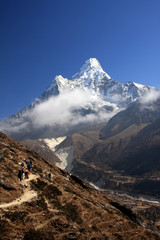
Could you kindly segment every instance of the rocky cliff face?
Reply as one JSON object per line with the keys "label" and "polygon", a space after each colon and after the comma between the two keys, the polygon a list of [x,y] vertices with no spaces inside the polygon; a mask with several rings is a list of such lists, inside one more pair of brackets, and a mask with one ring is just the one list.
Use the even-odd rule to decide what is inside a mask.
{"label": "rocky cliff face", "polygon": [[[1,199],[0,208],[0,238],[4,240],[11,239],[23,240],[36,239],[48,240],[53,239],[59,240],[66,239],[111,239],[128,239],[133,237],[135,239],[159,239],[159,232],[157,228],[142,217],[138,216],[132,211],[101,192],[97,190],[86,182],[73,175],[61,170],[36,153],[11,139],[0,132],[0,150],[1,174],[0,195]],[[17,178],[18,171],[21,167],[23,161],[25,166],[25,158],[32,162],[32,168],[28,178],[21,181]]]}

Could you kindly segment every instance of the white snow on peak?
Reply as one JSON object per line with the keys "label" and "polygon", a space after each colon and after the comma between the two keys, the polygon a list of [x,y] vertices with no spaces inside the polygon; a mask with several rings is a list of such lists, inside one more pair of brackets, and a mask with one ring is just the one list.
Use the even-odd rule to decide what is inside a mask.
{"label": "white snow on peak", "polygon": [[58,77],[57,75],[55,79],[56,81],[56,85],[57,83],[59,93],[63,92],[65,88],[66,89],[68,85],[68,79],[67,78],[63,78],[60,74]]}
{"label": "white snow on peak", "polygon": [[145,85],[140,84],[133,82],[134,85],[138,88],[143,90],[145,87]]}
{"label": "white snow on peak", "polygon": [[[77,73],[70,79],[64,78],[60,75],[55,77],[50,87],[44,92],[43,97],[47,99],[48,97],[60,94],[67,90],[69,92],[76,89],[80,89],[84,91],[88,94],[90,94],[92,100],[95,96],[95,99],[101,99],[101,102],[97,101],[91,101],[86,107],[95,110],[95,105],[97,109],[102,108],[102,106],[107,105],[109,108],[108,102],[114,104],[118,107],[123,108],[129,105],[130,103],[135,101],[151,90],[151,87],[133,82],[120,83],[112,79],[102,68],[99,62],[96,58],[89,58],[83,65],[80,69],[78,73]],[[114,110],[115,108],[113,105],[112,107]]]}
{"label": "white snow on peak", "polygon": [[85,78],[86,79],[96,75],[97,77],[97,75],[101,75],[101,76],[103,75],[108,78],[106,79],[111,79],[111,78],[108,74],[104,72],[99,62],[96,58],[90,58],[90,59],[86,61],[82,67],[81,67],[79,72],[75,74],[72,78],[73,79]]}
{"label": "white snow on peak", "polygon": [[103,71],[103,70],[99,62],[96,58],[90,58],[90,59],[86,61],[84,65],[83,64],[82,68],[87,70],[89,68],[93,68],[97,69],[101,71]]}
{"label": "white snow on peak", "polygon": [[105,72],[103,70],[99,62],[96,58],[90,58],[90,59],[86,61],[82,67],[81,67],[79,72],[72,77],[72,79],[63,78],[61,75],[56,76],[53,80],[50,87],[48,87],[43,95],[45,97],[61,93],[65,91],[66,90],[72,90],[76,88],[79,88],[88,91],[88,90],[99,95],[101,94],[100,91],[99,87],[101,87],[104,83],[105,82],[109,84],[111,80],[110,76]]}
{"label": "white snow on peak", "polygon": [[62,75],[57,75],[55,78],[55,80],[62,79],[64,79]]}

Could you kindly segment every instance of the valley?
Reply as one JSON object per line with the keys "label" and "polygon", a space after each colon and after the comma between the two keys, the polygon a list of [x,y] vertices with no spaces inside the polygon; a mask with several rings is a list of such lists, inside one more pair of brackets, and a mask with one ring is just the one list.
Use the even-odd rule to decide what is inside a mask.
{"label": "valley", "polygon": [[127,194],[122,192],[118,192],[111,190],[101,190],[103,191],[109,196],[116,201],[117,201],[124,205],[128,208],[132,210],[134,212],[143,216],[147,219],[152,222],[159,228],[160,228],[160,199],[149,196],[143,195],[138,195],[134,194],[130,195]]}

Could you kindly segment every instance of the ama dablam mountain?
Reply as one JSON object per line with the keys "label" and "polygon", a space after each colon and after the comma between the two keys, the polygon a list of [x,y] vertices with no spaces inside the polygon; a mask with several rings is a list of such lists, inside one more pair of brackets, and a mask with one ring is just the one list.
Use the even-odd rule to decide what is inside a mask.
{"label": "ama dablam mountain", "polygon": [[7,119],[0,123],[0,130],[17,140],[47,138],[63,136],[75,132],[80,129],[94,125],[98,123],[102,123],[106,122],[114,115],[120,111],[125,109],[132,103],[141,99],[146,94],[152,91],[158,92],[159,90],[149,86],[135,83],[136,82],[129,82],[123,83],[113,80],[102,68],[97,59],[93,58],[87,60],[77,73],[70,79],[64,78],[60,75],[55,77],[50,85],[43,93],[43,94],[27,107],[15,115]]}

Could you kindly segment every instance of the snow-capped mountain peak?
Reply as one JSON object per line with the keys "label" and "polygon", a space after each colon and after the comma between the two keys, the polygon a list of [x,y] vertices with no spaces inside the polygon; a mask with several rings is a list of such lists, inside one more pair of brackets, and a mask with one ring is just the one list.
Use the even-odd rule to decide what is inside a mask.
{"label": "snow-capped mountain peak", "polygon": [[87,78],[89,78],[96,75],[104,75],[108,78],[106,79],[111,79],[111,78],[108,74],[104,72],[99,62],[96,58],[91,58],[89,59],[88,59],[80,69],[80,71],[74,75],[73,75],[72,79]]}
{"label": "snow-capped mountain peak", "polygon": [[[12,132],[16,129],[19,131],[25,127],[28,132],[31,124],[33,130],[35,126],[35,135],[38,127],[54,126],[54,132],[59,131],[57,126],[59,126],[61,130],[63,125],[64,129],[64,132],[60,131],[62,135],[68,134],[69,129],[80,124],[94,123],[107,121],[112,116],[123,109],[128,107],[132,103],[143,98],[146,94],[151,93],[156,91],[156,95],[160,93],[160,90],[154,88],[149,86],[140,84],[133,82],[119,82],[114,80],[104,71],[96,58],[89,58],[80,69],[78,73],[74,75],[71,79],[64,78],[63,76],[59,75],[54,78],[50,85],[39,98],[28,107],[0,124],[0,130],[7,133]],[[31,135],[33,135],[32,130],[31,131]]]}
{"label": "snow-capped mountain peak", "polygon": [[147,87],[146,86],[146,85],[141,84],[133,82],[133,83],[138,89],[142,90]]}
{"label": "snow-capped mountain peak", "polygon": [[[103,70],[99,62],[96,58],[91,58],[86,61],[85,62],[82,67],[81,66],[79,73],[78,71],[78,75],[81,71],[81,73],[88,71],[92,70],[91,69],[95,71],[103,71]],[[71,78],[76,78],[74,77],[76,74]]]}
{"label": "snow-capped mountain peak", "polygon": [[112,81],[110,76],[104,71],[103,70],[99,62],[96,58],[91,58],[86,61],[80,69],[78,73],[77,73],[70,79],[65,78],[60,75],[56,76],[53,80],[51,84],[42,95],[41,99],[42,98],[48,98],[49,96],[56,95],[65,91],[66,90],[72,90],[76,88],[80,88],[84,90],[89,90],[93,93],[97,92],[99,96],[100,95],[99,88],[98,90],[97,86],[103,85],[104,82]]}
{"label": "snow-capped mountain peak", "polygon": [[96,58],[91,58],[86,61],[80,69],[78,73],[77,73],[70,79],[65,78],[60,75],[55,77],[50,85],[42,95],[41,98],[46,99],[50,96],[54,96],[60,94],[66,90],[71,91],[78,88],[90,93],[95,96],[98,96],[104,101],[110,102],[117,105],[119,107],[127,107],[131,102],[135,101],[152,89],[151,87],[133,82],[120,83],[112,79],[102,68],[99,62]]}
{"label": "snow-capped mountain peak", "polygon": [[91,58],[85,62],[84,66],[87,65],[85,66],[89,66],[93,68],[93,67],[98,68],[101,70],[103,70],[99,62],[96,58]]}

